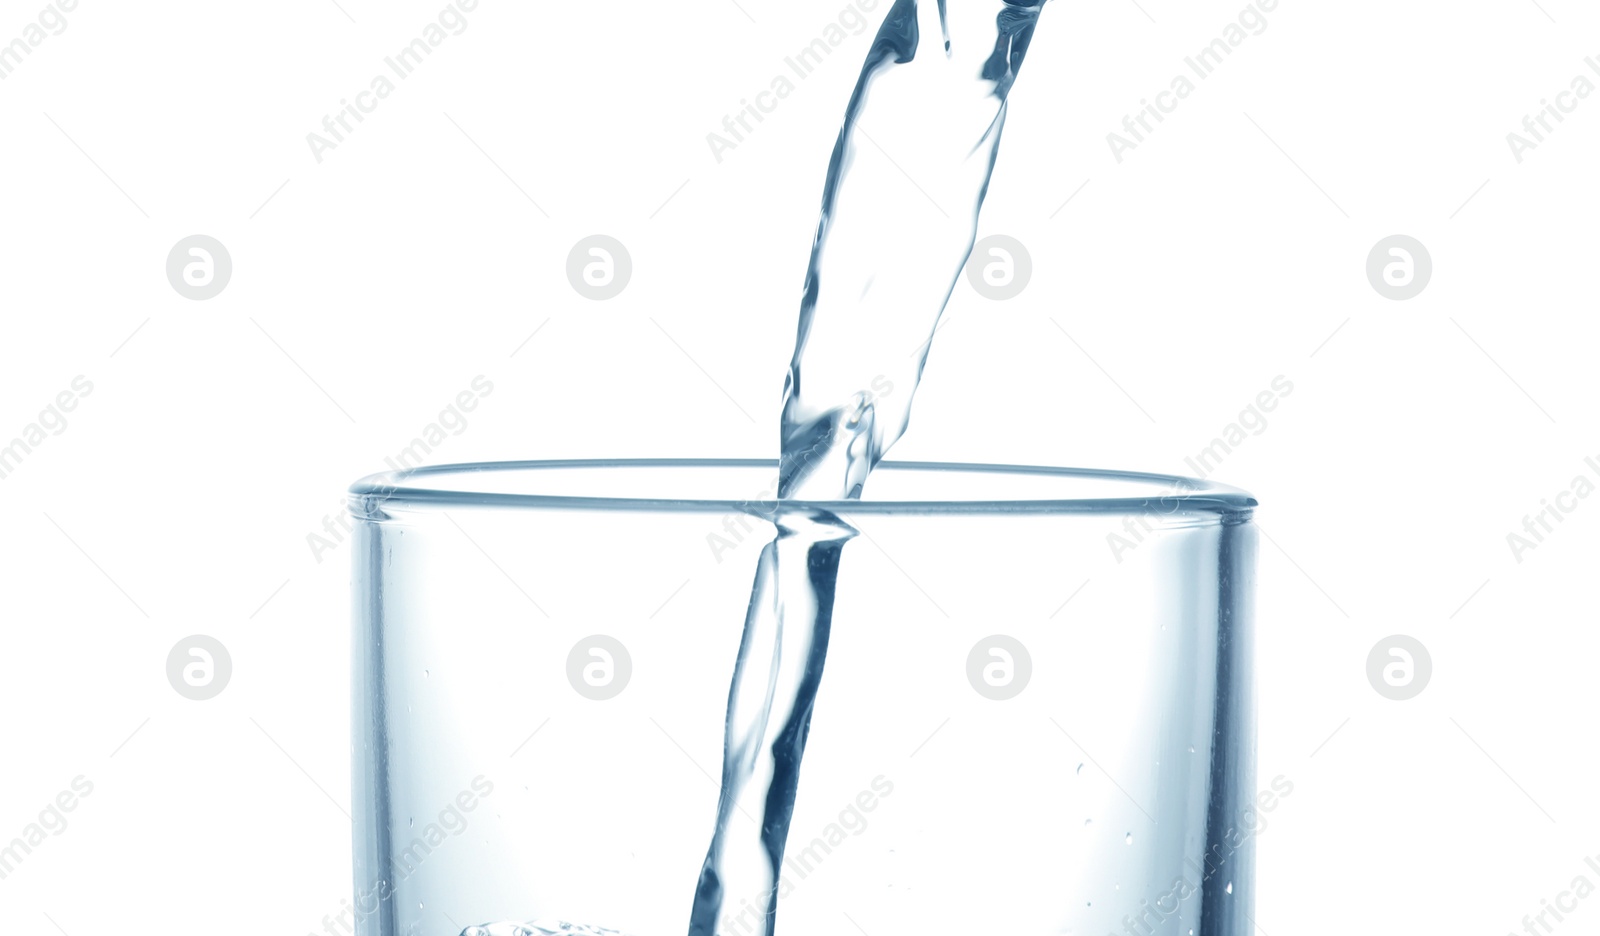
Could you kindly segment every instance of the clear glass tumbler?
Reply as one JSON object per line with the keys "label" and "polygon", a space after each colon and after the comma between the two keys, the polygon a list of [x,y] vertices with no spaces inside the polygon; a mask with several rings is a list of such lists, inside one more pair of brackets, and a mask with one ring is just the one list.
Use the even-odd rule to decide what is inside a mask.
{"label": "clear glass tumbler", "polygon": [[[1083,470],[886,462],[872,474],[865,500],[794,505],[837,515],[858,532],[843,548],[828,647],[780,874],[775,926],[791,936],[958,933],[1246,936],[1252,898],[1252,838],[1274,793],[1255,789],[1251,647],[1256,501],[1235,489],[1168,476]],[[638,936],[684,934],[718,807],[727,698],[759,552],[772,536],[776,464],[762,461],[607,461],[458,465],[376,475],[354,484],[354,897],[345,919],[363,936],[620,931]],[[718,934],[757,933],[763,895],[727,895]]]}

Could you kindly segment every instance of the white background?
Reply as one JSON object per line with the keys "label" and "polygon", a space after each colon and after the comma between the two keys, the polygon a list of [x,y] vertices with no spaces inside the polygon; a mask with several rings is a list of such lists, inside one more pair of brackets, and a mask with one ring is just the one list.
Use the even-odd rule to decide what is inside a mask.
{"label": "white background", "polygon": [[[347,547],[314,558],[307,544],[352,479],[378,469],[480,373],[496,388],[435,460],[621,456],[768,456],[824,167],[871,32],[851,37],[736,149],[715,160],[705,138],[838,16],[844,0],[482,4],[345,142],[316,161],[305,138],[438,14],[440,0],[298,0],[285,4],[84,2],[0,84],[0,441],[27,426],[79,374],[94,384],[67,422],[0,482],[1,840],[10,840],[80,773],[95,785],[69,822],[0,883],[0,930],[13,934],[312,932],[349,892]],[[1594,407],[1597,94],[1518,164],[1505,137],[1600,55],[1600,14],[1575,0],[1333,5],[1288,1],[1120,164],[1105,138],[1239,13],[1240,0],[1051,2],[1017,87],[980,235],[1004,232],[1028,245],[1035,275],[1019,298],[988,302],[958,283],[899,457],[1178,471],[1279,374],[1295,391],[1216,473],[1260,497],[1260,773],[1297,784],[1260,840],[1259,926],[1265,934],[1510,932],[1600,855],[1594,780],[1595,561],[1600,500],[1588,499],[1519,563],[1505,538],[1600,457]],[[1433,682],[1408,703],[1382,699],[1365,679],[1367,651],[1393,633],[1413,634],[1432,651]],[[163,672],[174,641],[211,633],[232,651],[233,682],[209,703],[180,699]],[[567,251],[594,232],[618,237],[633,256],[633,280],[615,300],[585,300],[565,280]],[[1396,232],[1418,237],[1433,255],[1434,279],[1417,299],[1386,301],[1363,270],[1372,245]],[[196,232],[221,239],[235,263],[226,291],[199,303],[178,296],[163,270],[172,245]],[[0,0],[0,43],[21,36],[41,0]],[[1557,929],[1581,933],[1600,925],[1600,901],[1588,900]]]}

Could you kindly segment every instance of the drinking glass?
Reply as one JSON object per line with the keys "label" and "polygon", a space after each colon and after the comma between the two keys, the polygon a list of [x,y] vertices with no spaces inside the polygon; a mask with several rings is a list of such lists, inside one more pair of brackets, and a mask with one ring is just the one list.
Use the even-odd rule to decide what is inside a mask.
{"label": "drinking glass", "polygon": [[[370,476],[352,486],[354,586],[354,929],[362,936],[456,936],[464,932],[599,932],[675,936],[684,932],[717,814],[729,688],[758,557],[773,535],[775,510],[831,513],[857,532],[842,549],[828,647],[778,882],[776,927],[797,936],[957,933],[1246,936],[1252,898],[1253,837],[1276,794],[1255,788],[1252,653],[1255,499],[1222,485],[1161,475],[1077,469],[887,462],[875,469],[861,501],[776,502],[774,461],[527,461],[433,467]],[[765,895],[727,894],[719,934],[754,934]]]}

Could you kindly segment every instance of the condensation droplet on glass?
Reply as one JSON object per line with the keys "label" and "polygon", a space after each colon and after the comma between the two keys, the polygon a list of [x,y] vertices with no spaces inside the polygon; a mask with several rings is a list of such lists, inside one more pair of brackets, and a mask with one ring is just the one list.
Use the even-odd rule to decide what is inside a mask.
{"label": "condensation droplet on glass", "polygon": [[1084,821],[1084,826],[1086,827],[1092,825],[1092,818],[1086,818]]}
{"label": "condensation droplet on glass", "polygon": [[425,678],[429,678],[430,674],[430,672],[428,669],[424,669],[423,673]]}
{"label": "condensation droplet on glass", "polygon": [[1085,764],[1081,763],[1077,767],[1075,773],[1080,775],[1082,771]]}
{"label": "condensation droplet on glass", "polygon": [[1125,837],[1125,844],[1132,845],[1133,843],[1133,837],[1130,831]]}
{"label": "condensation droplet on glass", "polygon": [[1231,880],[1225,887],[1225,892],[1231,895],[1233,891]]}

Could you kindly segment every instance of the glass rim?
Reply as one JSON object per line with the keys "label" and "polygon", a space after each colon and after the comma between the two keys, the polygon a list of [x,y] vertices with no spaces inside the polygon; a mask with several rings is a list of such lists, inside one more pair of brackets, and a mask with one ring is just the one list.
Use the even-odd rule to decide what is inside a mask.
{"label": "glass rim", "polygon": [[767,469],[776,477],[777,459],[668,459],[595,459],[527,460],[446,464],[375,473],[356,480],[349,488],[349,509],[358,518],[385,519],[384,506],[520,508],[663,512],[744,513],[770,517],[779,511],[817,510],[835,514],[1022,514],[1105,513],[1216,514],[1221,522],[1244,522],[1259,502],[1246,491],[1212,481],[1165,474],[1102,469],[921,461],[883,461],[873,472],[956,472],[1006,476],[1028,475],[1080,482],[1147,486],[1149,496],[1134,496],[848,500],[778,499],[775,495],[741,498],[628,497],[563,494],[537,494],[468,490],[446,483],[450,477],[480,477],[487,472],[526,472],[554,469]]}

